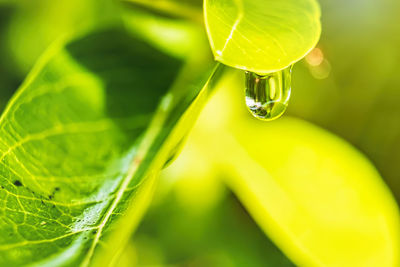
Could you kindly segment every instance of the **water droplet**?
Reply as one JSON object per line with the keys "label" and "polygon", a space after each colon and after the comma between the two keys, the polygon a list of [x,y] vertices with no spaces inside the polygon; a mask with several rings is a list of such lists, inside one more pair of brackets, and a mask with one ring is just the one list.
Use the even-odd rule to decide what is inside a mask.
{"label": "water droplet", "polygon": [[251,72],[246,72],[245,97],[247,106],[254,117],[264,120],[273,120],[281,116],[285,112],[290,98],[291,88],[291,78],[292,66],[280,71],[268,74],[262,75]]}

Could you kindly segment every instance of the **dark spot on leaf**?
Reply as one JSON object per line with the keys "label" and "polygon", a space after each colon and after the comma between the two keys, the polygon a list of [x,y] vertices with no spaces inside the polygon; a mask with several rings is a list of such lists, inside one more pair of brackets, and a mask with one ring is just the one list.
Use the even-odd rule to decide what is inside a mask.
{"label": "dark spot on leaf", "polygon": [[59,187],[54,187],[56,188],[53,190],[58,191],[61,189]]}
{"label": "dark spot on leaf", "polygon": [[53,195],[49,195],[48,197],[50,200],[53,199],[54,196]]}
{"label": "dark spot on leaf", "polygon": [[97,230],[95,230],[91,233],[96,234],[97,232]]}
{"label": "dark spot on leaf", "polygon": [[22,186],[22,183],[18,180],[17,179],[14,183],[15,186]]}
{"label": "dark spot on leaf", "polygon": [[53,208],[57,207],[53,204],[52,208]]}

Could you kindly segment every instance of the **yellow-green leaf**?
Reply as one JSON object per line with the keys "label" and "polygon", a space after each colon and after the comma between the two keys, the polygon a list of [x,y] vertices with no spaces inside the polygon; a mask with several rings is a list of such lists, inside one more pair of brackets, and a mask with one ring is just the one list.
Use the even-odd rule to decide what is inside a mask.
{"label": "yellow-green leaf", "polygon": [[321,30],[320,19],[320,10],[316,0],[204,0],[204,6],[205,22],[212,50],[216,59],[221,62],[232,67],[251,71],[263,74],[283,69],[303,58],[318,42]]}

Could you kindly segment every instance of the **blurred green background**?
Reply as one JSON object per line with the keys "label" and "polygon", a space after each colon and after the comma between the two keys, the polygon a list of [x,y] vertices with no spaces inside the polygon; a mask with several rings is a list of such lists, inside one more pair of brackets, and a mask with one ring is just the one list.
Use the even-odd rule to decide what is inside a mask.
{"label": "blurred green background", "polygon": [[[287,114],[312,122],[334,133],[348,141],[365,154],[377,168],[399,203],[400,199],[400,103],[400,22],[400,0],[321,0],[322,16],[322,36],[317,48],[305,59],[295,65],[293,75],[292,97]],[[201,170],[192,173],[193,178],[179,172],[179,164],[185,164],[179,162],[169,167],[163,174],[153,204],[127,249],[121,255],[121,264],[129,265],[135,263],[141,266],[294,266],[291,262],[268,240],[236,198],[217,178],[201,176]],[[108,23],[114,19],[112,8],[104,10],[105,1],[82,1],[74,0],[61,2],[48,0],[0,1],[0,109],[2,109],[23,80],[39,56],[54,39],[76,27],[89,28],[94,24]],[[182,1],[193,9],[201,9],[201,1]],[[184,150],[182,159],[191,151]],[[188,188],[197,189],[187,193]]]}

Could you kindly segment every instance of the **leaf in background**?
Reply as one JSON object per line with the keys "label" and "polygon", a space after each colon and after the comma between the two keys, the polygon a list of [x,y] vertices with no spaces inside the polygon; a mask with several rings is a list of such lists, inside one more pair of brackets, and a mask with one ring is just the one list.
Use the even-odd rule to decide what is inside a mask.
{"label": "leaf in background", "polygon": [[10,57],[15,63],[17,68],[14,71],[22,73],[25,76],[35,63],[39,57],[47,48],[51,43],[61,37],[77,34],[88,31],[94,28],[103,27],[114,24],[119,20],[119,15],[117,1],[103,0],[38,0],[32,1],[18,0],[14,0],[14,4],[15,12],[12,13],[10,23],[2,41],[7,44]]}
{"label": "leaf in background", "polygon": [[[297,266],[399,266],[400,223],[398,207],[393,197],[377,171],[365,157],[344,141],[325,131],[301,120],[289,118],[270,123],[261,122],[251,117],[242,103],[243,95],[231,92],[239,92],[238,79],[234,78],[230,81],[225,81],[225,87],[212,98],[202,114],[190,137],[197,142],[198,152],[208,156],[211,175],[217,170],[225,174],[225,181],[238,196],[260,226],[277,245]],[[230,108],[226,109],[225,103],[230,103]]]}
{"label": "leaf in background", "polygon": [[206,26],[212,50],[216,60],[233,67],[263,74],[283,69],[303,58],[318,42],[321,30],[320,19],[320,11],[317,0],[204,0],[204,10]]}
{"label": "leaf in background", "polygon": [[[0,265],[18,265],[32,263],[42,266],[73,265],[90,265],[94,260],[106,264],[113,260],[111,256],[127,239],[149,200],[155,176],[191,126],[202,104],[207,96],[207,79],[212,69],[208,63],[212,60],[205,56],[184,66],[181,74],[182,62],[163,54],[146,43],[133,38],[121,31],[111,29],[86,36],[65,46],[61,41],[51,47],[10,102],[0,120]],[[127,220],[118,220],[126,212]],[[197,72],[206,75],[198,77]]]}

